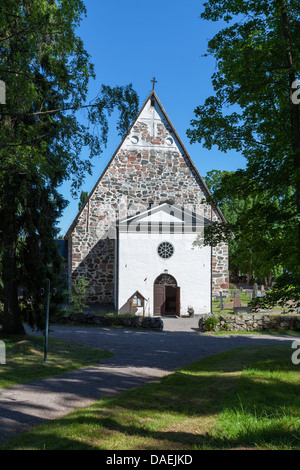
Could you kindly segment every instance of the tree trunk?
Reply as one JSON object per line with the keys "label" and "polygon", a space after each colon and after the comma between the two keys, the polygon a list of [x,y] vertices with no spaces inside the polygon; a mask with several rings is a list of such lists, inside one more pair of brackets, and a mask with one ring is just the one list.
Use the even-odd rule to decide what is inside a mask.
{"label": "tree trunk", "polygon": [[272,275],[271,272],[268,276],[267,281],[267,286],[271,288],[272,286]]}

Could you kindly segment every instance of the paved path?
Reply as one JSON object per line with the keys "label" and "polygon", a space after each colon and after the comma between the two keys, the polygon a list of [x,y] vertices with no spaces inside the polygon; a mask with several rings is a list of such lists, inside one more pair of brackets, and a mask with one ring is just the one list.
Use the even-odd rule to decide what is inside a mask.
{"label": "paved path", "polygon": [[60,417],[77,408],[87,406],[104,397],[116,395],[128,389],[157,379],[200,358],[233,348],[250,345],[269,344],[280,341],[291,341],[296,338],[251,335],[247,336],[207,336],[198,332],[196,318],[189,319],[168,318],[164,320],[164,331],[158,332],[143,330],[108,328],[67,327],[61,326],[51,327],[51,337],[68,341],[72,341],[95,348],[112,351],[114,355],[97,366],[84,368],[62,376],[49,378],[0,390],[0,444],[14,436],[48,420]]}

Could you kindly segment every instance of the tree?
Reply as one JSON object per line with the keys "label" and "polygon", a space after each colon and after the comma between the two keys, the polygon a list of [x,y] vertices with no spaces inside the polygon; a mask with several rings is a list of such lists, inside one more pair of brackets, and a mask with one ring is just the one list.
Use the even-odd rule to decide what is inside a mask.
{"label": "tree", "polygon": [[80,201],[78,205],[79,212],[81,210],[85,203],[88,197],[88,192],[82,191],[81,192],[80,197]]}
{"label": "tree", "polygon": [[[265,285],[271,286],[272,277],[278,275],[282,270],[277,257],[272,253],[278,250],[278,246],[282,243],[282,234],[280,230],[273,232],[268,228],[268,221],[259,220],[254,224],[255,213],[258,203],[266,202],[270,203],[268,194],[264,191],[259,197],[247,196],[244,199],[235,197],[230,193],[218,200],[217,203],[221,210],[234,236],[229,238],[229,270],[232,278],[237,278],[239,271],[247,275],[247,282],[250,283],[254,277],[264,279]],[[204,179],[212,194],[215,199],[222,194],[222,188],[223,182],[226,177],[232,177],[234,172],[214,170],[208,172]],[[276,207],[278,200],[274,197],[272,203]],[[262,226],[263,222],[265,226],[264,233],[262,233]]]}
{"label": "tree", "polygon": [[[2,262],[2,272],[4,311],[3,333],[24,333],[18,295],[22,285],[32,312],[30,316],[33,325],[41,325],[42,300],[39,288],[44,287],[46,278],[51,278],[59,268],[59,260],[54,240],[57,235],[56,223],[66,203],[57,190],[65,179],[72,179],[72,191],[75,196],[86,174],[91,172],[91,158],[100,154],[107,141],[108,118],[114,109],[118,109],[120,116],[117,127],[120,134],[124,135],[131,121],[137,112],[138,98],[131,85],[113,88],[102,85],[98,95],[91,103],[86,103],[89,78],[95,79],[94,68],[81,40],[75,33],[86,10],[82,0],[2,0],[0,8],[0,78],[5,81],[7,90],[6,103],[0,107],[0,251]],[[79,121],[77,114],[78,109],[86,110],[86,122]],[[81,158],[83,146],[90,149],[89,158]]]}
{"label": "tree", "polygon": [[[209,0],[204,3],[203,19],[214,21],[223,20],[228,24],[208,42],[208,53],[216,57],[217,69],[212,78],[215,95],[207,98],[204,104],[197,107],[188,134],[191,142],[203,142],[205,147],[210,149],[214,144],[222,151],[237,150],[246,158],[246,168],[224,178],[221,190],[222,198],[229,194],[240,199],[253,198],[253,208],[248,213],[248,222],[242,230],[258,238],[257,243],[265,244],[270,234],[278,241],[272,250],[260,250],[266,264],[270,260],[272,265],[282,265],[285,270],[285,283],[300,286],[300,127],[299,104],[295,98],[300,66],[300,3],[295,0],[263,0],[256,2],[249,0]],[[225,226],[215,230],[218,236],[225,235]]]}

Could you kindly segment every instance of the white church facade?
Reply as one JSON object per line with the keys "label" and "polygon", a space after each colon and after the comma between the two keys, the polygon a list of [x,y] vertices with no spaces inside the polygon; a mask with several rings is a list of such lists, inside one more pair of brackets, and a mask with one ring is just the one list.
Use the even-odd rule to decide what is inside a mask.
{"label": "white church facade", "polygon": [[187,315],[192,310],[197,314],[210,313],[212,308],[212,296],[228,290],[228,246],[223,243],[213,247],[203,245],[203,230],[207,224],[225,221],[221,211],[205,202],[210,193],[179,137],[156,94],[153,90],[146,100],[136,119],[94,187],[86,202],[66,234],[68,245],[69,288],[82,276],[89,281],[89,302],[116,310],[120,314],[137,313],[149,316],[162,315]]}

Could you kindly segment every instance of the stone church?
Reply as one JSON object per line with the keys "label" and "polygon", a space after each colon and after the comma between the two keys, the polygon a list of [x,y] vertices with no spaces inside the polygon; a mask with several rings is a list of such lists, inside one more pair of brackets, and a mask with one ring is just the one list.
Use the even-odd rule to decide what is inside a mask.
{"label": "stone church", "polygon": [[120,313],[137,313],[149,316],[160,315],[170,315],[185,316],[192,312],[196,314],[212,312],[212,297],[221,292],[228,293],[228,246],[223,244],[213,247],[203,245],[203,230],[206,225],[216,221],[225,221],[220,209],[205,202],[210,193],[153,89],[146,100],[134,122],[92,190],[85,204],[74,220],[65,237],[68,245],[68,275],[69,289],[81,277],[88,280],[89,303],[109,307]]}

